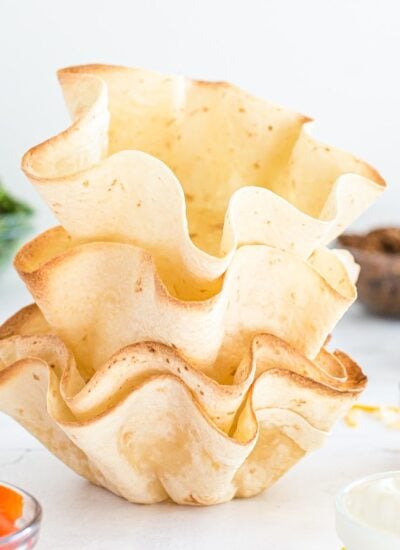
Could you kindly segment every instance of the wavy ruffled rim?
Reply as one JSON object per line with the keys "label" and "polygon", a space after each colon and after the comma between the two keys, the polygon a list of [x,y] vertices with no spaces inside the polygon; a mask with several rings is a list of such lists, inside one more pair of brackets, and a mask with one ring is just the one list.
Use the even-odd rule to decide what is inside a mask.
{"label": "wavy ruffled rim", "polygon": [[231,367],[239,362],[255,334],[268,332],[284,340],[310,358],[315,357],[337,322],[356,297],[356,290],[349,271],[349,261],[326,249],[319,249],[307,262],[292,254],[264,245],[245,246],[238,250],[224,277],[220,292],[205,300],[187,302],[171,295],[160,277],[150,254],[132,245],[110,242],[88,243],[76,246],[64,229],[58,227],[47,231],[24,246],[16,256],[15,267],[51,326],[62,338],[74,354],[83,372],[90,376],[115,352],[130,344],[148,340],[160,342],[173,347],[201,370],[219,381],[228,381]]}
{"label": "wavy ruffled rim", "polygon": [[[344,414],[365,386],[366,380],[359,367],[344,354],[322,351],[313,363],[272,335],[259,335],[254,340],[249,353],[242,361],[231,385],[221,385],[204,375],[182,358],[177,351],[155,342],[140,343],[121,350],[108,360],[88,383],[84,382],[69,351],[60,339],[48,333],[50,329],[35,305],[14,315],[0,330],[0,398],[1,408],[22,423],[60,458],[83,476],[135,502],[156,502],[169,498],[186,504],[210,504],[228,500],[234,496],[249,496],[262,490],[279,477],[304,454],[320,446],[333,423]],[[153,423],[147,424],[146,415],[158,410],[160,416],[155,434],[146,436],[156,445],[167,437],[163,452],[163,468],[158,457],[142,452],[140,442],[149,449],[143,438]],[[184,422],[189,454],[183,454],[172,442]],[[180,464],[184,481],[173,467],[173,463]],[[107,453],[102,452],[102,440],[107,446]],[[207,448],[207,455],[196,457]],[[27,390],[32,397],[25,400]]]}
{"label": "wavy ruffled rim", "polygon": [[[133,69],[103,66],[84,66],[65,69],[58,74],[74,120],[72,126],[60,134],[33,148],[24,155],[22,167],[67,231],[78,241],[110,240],[137,244],[151,253],[170,290],[191,299],[203,299],[199,289],[208,285],[212,294],[219,285],[219,279],[231,262],[236,249],[245,244],[264,244],[292,252],[306,259],[317,248],[330,242],[371,204],[384,191],[385,183],[374,169],[350,155],[318,143],[301,130],[306,118],[254,98],[234,86],[209,83],[206,87],[178,77],[170,77]],[[249,185],[254,170],[249,172],[245,187],[235,189],[226,204],[226,214],[219,221],[213,218],[207,227],[209,211],[199,213],[200,230],[194,230],[197,235],[213,241],[214,254],[207,253],[207,246],[198,248],[190,236],[187,212],[197,200],[184,187],[167,165],[148,153],[153,142],[142,150],[122,150],[113,152],[109,141],[118,140],[118,129],[123,137],[135,125],[129,124],[131,112],[125,113],[124,93],[136,98],[132,82],[139,86],[141,78],[145,82],[150,81],[147,92],[154,100],[154,109],[161,109],[162,101],[173,111],[176,121],[183,117],[182,128],[193,123],[194,118],[211,116],[212,109],[185,113],[185,105],[193,96],[197,102],[205,92],[209,102],[215,97],[235,117],[239,109],[241,117],[236,123],[244,137],[241,149],[259,154],[266,149],[280,166],[279,175],[274,175],[273,190]],[[273,117],[284,136],[270,137],[271,132],[258,128],[252,137],[245,136],[259,118],[263,121]],[[286,138],[292,146],[285,156],[286,164],[277,161]],[[318,215],[308,215],[306,201],[318,203]],[[125,148],[134,149],[137,144],[133,138],[130,148],[124,143]],[[117,126],[123,118],[127,117],[124,125]],[[170,125],[157,130],[170,131]],[[263,163],[263,159],[253,160],[255,164]],[[321,194],[325,196],[323,203],[319,204]],[[211,202],[217,201],[217,194]]]}

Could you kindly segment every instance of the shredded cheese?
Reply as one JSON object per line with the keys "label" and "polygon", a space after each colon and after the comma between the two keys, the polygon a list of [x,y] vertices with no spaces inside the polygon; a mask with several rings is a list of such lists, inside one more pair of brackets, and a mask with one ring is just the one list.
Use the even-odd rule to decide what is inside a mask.
{"label": "shredded cheese", "polygon": [[384,405],[380,406],[376,405],[358,404],[354,404],[350,409],[344,419],[345,422],[348,427],[354,428],[358,427],[363,414],[368,414],[378,421],[382,422],[384,426],[391,429],[400,430],[400,407]]}

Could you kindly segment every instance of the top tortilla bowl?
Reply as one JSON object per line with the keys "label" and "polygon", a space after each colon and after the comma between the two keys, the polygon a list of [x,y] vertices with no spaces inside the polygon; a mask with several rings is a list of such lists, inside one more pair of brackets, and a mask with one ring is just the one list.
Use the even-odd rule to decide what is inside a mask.
{"label": "top tortilla bowl", "polygon": [[230,84],[198,82],[137,69],[99,65],[90,65],[60,70],[59,78],[73,122],[70,128],[28,151],[22,160],[22,168],[72,238],[80,242],[111,240],[136,244],[151,253],[158,270],[170,291],[188,299],[204,299],[215,292],[238,247],[247,244],[264,244],[288,251],[306,259],[318,248],[331,242],[383,192],[386,184],[373,168],[351,155],[319,143],[307,134],[303,127],[308,118],[254,97]]}

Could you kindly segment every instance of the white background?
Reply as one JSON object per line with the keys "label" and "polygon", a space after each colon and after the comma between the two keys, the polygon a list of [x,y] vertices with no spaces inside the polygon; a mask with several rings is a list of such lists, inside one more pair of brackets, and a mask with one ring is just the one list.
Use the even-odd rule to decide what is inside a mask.
{"label": "white background", "polygon": [[[396,0],[244,0],[163,0],[124,1],[120,0],[0,0],[0,174],[17,195],[26,198],[38,208],[37,231],[55,223],[19,170],[20,157],[31,146],[62,130],[69,122],[55,76],[56,69],[67,65],[95,62],[132,65],[204,79],[229,80],[258,95],[314,117],[313,133],[319,139],[357,154],[375,166],[391,185],[385,196],[356,224],[359,228],[399,222],[400,189],[398,183],[400,165],[398,128],[400,120],[400,3]],[[45,522],[40,550],[108,550],[114,548],[219,550],[223,547],[280,550],[339,550],[340,544],[334,534],[333,498],[340,486],[354,478],[381,469],[399,468],[398,433],[361,431],[349,432],[340,426],[328,446],[288,474],[276,487],[257,499],[205,510],[191,510],[175,507],[133,507],[93,487],[86,486],[14,424],[0,416],[0,475],[34,491],[45,507]],[[400,354],[397,343],[398,324],[368,318],[357,306],[335,331],[336,343],[354,355],[372,379],[365,399],[395,403],[397,395],[396,383]],[[11,272],[0,278],[0,321],[29,299]]]}
{"label": "white background", "polygon": [[36,204],[40,212],[40,227],[54,223],[19,170],[20,157],[30,147],[58,132],[67,125],[68,119],[55,76],[56,69],[67,65],[94,62],[132,65],[204,79],[229,80],[256,94],[304,113],[315,119],[313,134],[322,140],[357,154],[375,166],[391,185],[385,197],[359,222],[363,226],[399,222],[400,188],[398,182],[400,171],[399,140],[400,104],[400,3],[396,0],[153,0],[0,0],[0,173],[7,184]]}

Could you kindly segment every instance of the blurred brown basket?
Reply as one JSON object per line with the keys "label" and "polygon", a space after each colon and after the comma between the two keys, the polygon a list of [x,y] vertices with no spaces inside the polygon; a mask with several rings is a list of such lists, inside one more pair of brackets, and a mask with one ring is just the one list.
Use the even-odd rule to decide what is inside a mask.
{"label": "blurred brown basket", "polygon": [[372,313],[389,316],[400,316],[400,228],[394,227],[388,228],[380,228],[363,235],[356,235],[352,234],[342,235],[338,240],[341,246],[350,251],[361,268],[359,279],[357,285],[359,299]]}

